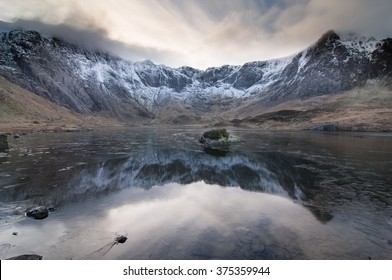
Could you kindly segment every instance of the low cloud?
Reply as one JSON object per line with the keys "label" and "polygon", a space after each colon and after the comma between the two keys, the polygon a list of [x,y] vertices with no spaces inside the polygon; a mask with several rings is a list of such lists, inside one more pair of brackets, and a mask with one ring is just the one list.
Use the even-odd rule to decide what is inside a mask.
{"label": "low cloud", "polygon": [[158,60],[165,56],[169,60],[174,54],[169,51],[162,51],[157,49],[134,45],[124,42],[109,39],[107,30],[94,26],[88,29],[80,29],[64,24],[46,24],[36,20],[18,20],[11,25],[11,28],[29,30],[35,30],[43,33],[52,34],[76,45],[89,49],[103,51],[130,60],[135,61],[146,60],[144,59]]}
{"label": "low cloud", "polygon": [[344,1],[332,0],[328,1],[316,0],[263,0],[233,1],[206,0],[196,1],[164,0],[160,1],[142,0],[127,1],[121,0],[114,2],[88,0],[81,2],[75,0],[43,1],[32,0],[15,2],[0,0],[1,13],[0,20],[13,21],[19,20],[19,24],[26,28],[36,29],[53,33],[75,43],[92,48],[98,48],[118,55],[130,60],[139,60],[150,59],[155,62],[175,66],[188,65],[201,68],[226,64],[241,64],[249,61],[269,59],[290,55],[300,51],[314,42],[326,31],[330,29],[346,32],[352,32],[374,36],[381,39],[392,35],[392,18],[389,14],[392,9],[391,0],[350,0]]}

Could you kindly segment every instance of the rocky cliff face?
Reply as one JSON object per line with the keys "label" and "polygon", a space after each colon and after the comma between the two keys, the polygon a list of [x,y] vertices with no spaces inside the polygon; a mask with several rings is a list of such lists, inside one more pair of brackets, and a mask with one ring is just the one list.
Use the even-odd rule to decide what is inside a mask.
{"label": "rocky cliff face", "polygon": [[313,45],[298,54],[282,59],[247,63],[241,66],[226,66],[210,68],[204,71],[188,67],[172,68],[147,61],[133,63],[99,51],[87,50],[50,35],[41,34],[35,31],[14,30],[0,33],[0,74],[15,83],[58,104],[84,114],[107,113],[122,120],[147,119],[156,119],[168,104],[179,104],[183,111],[199,116],[214,110],[224,111],[249,99],[267,106],[288,100],[341,92],[365,84],[368,79],[387,77],[392,76],[392,39],[378,41],[373,38],[364,38],[353,35],[339,35],[333,31],[327,32]]}

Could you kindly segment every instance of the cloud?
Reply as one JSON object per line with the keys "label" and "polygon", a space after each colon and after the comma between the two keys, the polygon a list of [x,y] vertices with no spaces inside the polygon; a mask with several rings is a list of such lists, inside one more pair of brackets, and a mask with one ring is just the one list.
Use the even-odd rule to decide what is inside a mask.
{"label": "cloud", "polygon": [[68,39],[90,45],[96,45],[131,60],[151,59],[155,62],[175,66],[188,65],[201,68],[226,64],[241,64],[248,61],[269,59],[293,54],[305,48],[318,39],[322,33],[330,29],[341,31],[351,31],[380,38],[392,35],[392,19],[389,14],[392,9],[392,2],[388,0],[348,0],[344,1],[332,0],[328,1],[316,0],[258,0],[236,1],[204,0],[195,1],[165,0],[158,1],[148,0],[136,0],[132,1],[120,0],[110,3],[106,1],[86,0],[82,2],[74,0],[42,1],[35,0],[25,1],[8,1],[0,0],[1,20],[14,21],[18,19],[29,20],[31,24],[40,22],[51,25],[52,29]]}
{"label": "cloud", "polygon": [[104,51],[123,58],[134,61],[138,61],[147,59],[155,60],[159,60],[165,57],[169,63],[175,55],[175,54],[168,51],[161,50],[150,47],[140,46],[137,45],[110,39],[107,30],[94,26],[88,29],[80,29],[64,24],[46,24],[36,20],[18,20],[11,25],[13,28],[29,30],[36,30],[43,33],[52,34],[74,44],[88,49],[95,50]]}
{"label": "cloud", "polygon": [[[392,8],[392,2],[385,0],[376,0],[372,1],[366,0],[349,0],[343,1],[333,0],[327,1],[311,0],[305,5],[301,11],[298,6],[293,5],[283,13],[276,21],[276,25],[287,33],[299,36],[305,36],[310,33],[313,38],[315,34],[319,34],[321,30],[334,29],[345,32],[349,31],[367,35],[371,35],[379,37],[384,37],[392,34],[392,22],[390,16],[388,16],[389,12]],[[294,23],[289,22],[287,19],[294,17],[298,12],[300,16],[300,20]]]}

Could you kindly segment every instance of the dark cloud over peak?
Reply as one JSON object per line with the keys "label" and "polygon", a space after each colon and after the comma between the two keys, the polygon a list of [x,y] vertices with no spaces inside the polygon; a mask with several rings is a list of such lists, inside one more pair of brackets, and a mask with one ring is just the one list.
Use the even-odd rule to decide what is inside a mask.
{"label": "dark cloud over peak", "polygon": [[0,0],[0,20],[13,21],[20,18],[24,28],[33,28],[60,36],[69,41],[91,48],[98,48],[132,60],[150,59],[155,62],[175,66],[188,65],[199,68],[229,64],[242,64],[249,61],[270,59],[294,54],[314,43],[326,30],[332,29],[344,32],[352,32],[381,39],[392,36],[391,0],[253,0],[235,1],[213,0],[162,0],[158,1],[148,0],[117,0],[112,2],[101,0],[59,0],[55,1],[43,0],[15,1]]}
{"label": "dark cloud over peak", "polygon": [[142,61],[148,58],[152,60],[160,60],[163,56],[170,60],[170,57],[175,55],[168,51],[164,51],[153,48],[146,47],[129,44],[123,42],[110,39],[106,30],[97,26],[89,29],[82,29],[63,24],[46,24],[36,20],[17,20],[16,22],[12,23],[3,22],[1,25],[5,28],[10,29],[14,29],[33,30],[59,38],[83,48],[95,51],[102,51],[133,61]]}

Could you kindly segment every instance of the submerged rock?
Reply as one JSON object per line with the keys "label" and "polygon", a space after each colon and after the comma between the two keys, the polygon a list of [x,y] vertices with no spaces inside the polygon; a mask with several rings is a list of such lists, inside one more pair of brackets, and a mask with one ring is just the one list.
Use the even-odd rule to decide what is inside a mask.
{"label": "submerged rock", "polygon": [[7,139],[7,135],[3,134],[0,134],[0,152],[4,152],[8,150],[9,148]]}
{"label": "submerged rock", "polygon": [[33,254],[23,254],[25,255],[21,255],[9,258],[6,260],[42,260],[43,258],[44,257],[39,255]]}
{"label": "submerged rock", "polygon": [[49,210],[44,206],[35,206],[37,207],[28,208],[26,211],[26,216],[30,218],[37,219],[43,219],[47,218],[49,214]]}

